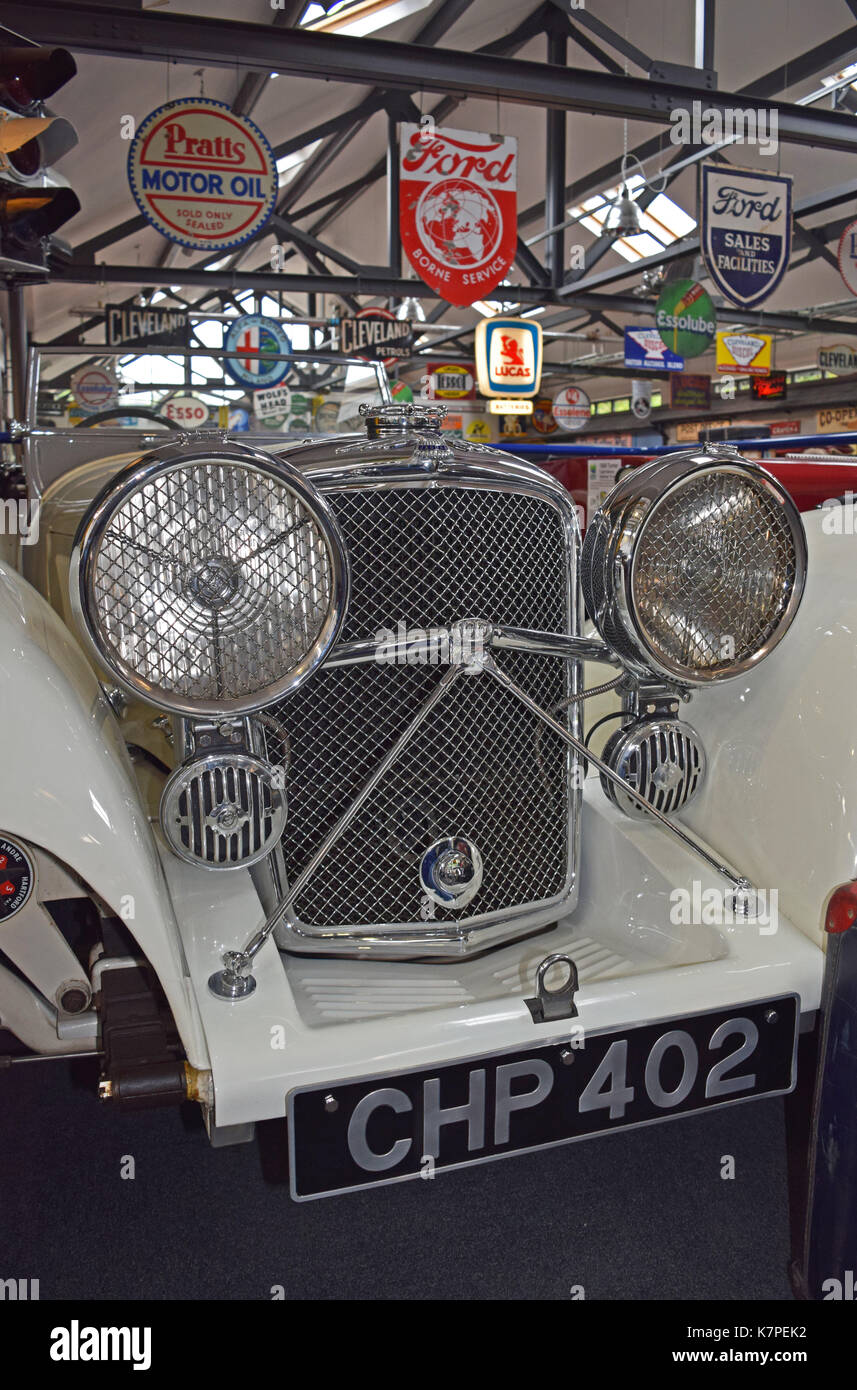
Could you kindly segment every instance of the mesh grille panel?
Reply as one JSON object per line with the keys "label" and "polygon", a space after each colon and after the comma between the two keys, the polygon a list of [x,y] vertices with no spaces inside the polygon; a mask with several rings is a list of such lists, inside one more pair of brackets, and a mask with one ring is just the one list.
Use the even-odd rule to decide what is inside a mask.
{"label": "mesh grille panel", "polygon": [[[481,891],[462,915],[435,908],[435,921],[449,921],[540,901],[562,893],[568,874],[569,779],[566,747],[537,720],[487,676],[461,676],[312,879],[296,906],[296,916],[309,927],[420,923],[419,860],[432,842],[446,834],[471,836],[482,854],[485,870]],[[370,639],[383,629],[441,626],[467,616],[549,631],[567,631],[567,558],[560,516],[551,502],[492,490],[445,487],[370,489],[327,493],[352,558],[352,592],[344,640]],[[441,677],[440,665],[372,665],[322,669],[310,684],[275,707],[290,742],[289,817],[283,840],[288,877],[293,879]],[[555,708],[567,692],[568,669],[563,661],[502,652],[503,667],[546,709]],[[283,762],[284,751],[268,728],[268,757]]]}
{"label": "mesh grille panel", "polygon": [[796,581],[795,547],[785,507],[756,481],[730,473],[706,473],[678,487],[656,510],[642,531],[635,560],[634,599],[642,631],[660,658],[685,669],[718,671],[750,657],[771,638],[784,613]]}
{"label": "mesh grille panel", "polygon": [[93,583],[100,641],[107,657],[111,652],[140,679],[174,695],[214,701],[251,696],[274,684],[300,663],[319,638],[331,605],[331,566],[327,546],[312,515],[285,484],[246,467],[202,463],[175,467],[146,482],[119,505],[102,536],[95,561]]}

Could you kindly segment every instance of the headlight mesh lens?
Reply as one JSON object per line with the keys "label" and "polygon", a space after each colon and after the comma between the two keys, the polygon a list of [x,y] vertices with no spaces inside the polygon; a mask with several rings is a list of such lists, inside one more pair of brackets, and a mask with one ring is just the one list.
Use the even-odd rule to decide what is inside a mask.
{"label": "headlight mesh lens", "polygon": [[131,490],[120,484],[117,503],[97,525],[84,561],[84,619],[101,657],[129,684],[155,702],[187,712],[251,709],[282,690],[286,681],[332,639],[338,594],[328,519],[282,477],[280,464],[260,468],[236,458],[225,461],[193,459],[152,473]]}
{"label": "headlight mesh lens", "polygon": [[632,598],[641,635],[667,667],[715,674],[746,661],[766,646],[782,621],[796,582],[796,551],[788,513],[781,500],[754,477],[730,471],[709,471],[690,477],[653,509],[641,529],[633,563]]}

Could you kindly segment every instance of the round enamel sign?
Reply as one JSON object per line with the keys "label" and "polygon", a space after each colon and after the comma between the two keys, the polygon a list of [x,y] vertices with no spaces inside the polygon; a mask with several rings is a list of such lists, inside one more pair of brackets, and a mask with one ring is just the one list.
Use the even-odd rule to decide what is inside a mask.
{"label": "round enamel sign", "polygon": [[262,131],[248,118],[234,114],[225,103],[204,98],[173,101],[154,110],[139,126],[128,156],[128,178],[135,199],[143,216],[171,241],[197,249],[231,249],[244,243],[265,224],[273,209],[278,189],[278,177],[274,155]]}
{"label": "round enamel sign", "polygon": [[271,356],[292,353],[291,340],[277,321],[262,315],[246,315],[233,320],[226,334],[223,345],[225,352],[238,352],[237,357],[223,357],[223,369],[237,382],[252,389],[268,388],[279,384],[290,371],[290,363]]}
{"label": "round enamel sign", "polygon": [[35,879],[35,867],[18,842],[0,835],[0,921],[13,915],[25,906],[31,895]]}
{"label": "round enamel sign", "polygon": [[87,366],[79,369],[71,378],[70,384],[72,396],[81,408],[90,412],[98,412],[112,408],[119,399],[120,387],[116,376],[107,368]]}
{"label": "round enamel sign", "polygon": [[558,393],[553,401],[551,413],[557,426],[562,430],[569,432],[581,429],[590,420],[591,408],[590,398],[584,391],[574,386],[569,386]]}
{"label": "round enamel sign", "polygon": [[841,235],[838,250],[838,261],[840,273],[844,282],[852,295],[857,295],[857,221],[853,221],[846,226]]}

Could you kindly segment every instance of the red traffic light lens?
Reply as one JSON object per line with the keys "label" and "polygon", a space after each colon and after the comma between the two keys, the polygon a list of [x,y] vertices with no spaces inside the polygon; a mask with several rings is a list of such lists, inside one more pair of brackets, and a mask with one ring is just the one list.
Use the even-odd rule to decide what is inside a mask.
{"label": "red traffic light lens", "polygon": [[9,47],[0,49],[0,99],[5,100],[20,109],[24,109],[36,102],[44,100],[55,92],[74,76],[77,70],[73,55],[63,48]]}

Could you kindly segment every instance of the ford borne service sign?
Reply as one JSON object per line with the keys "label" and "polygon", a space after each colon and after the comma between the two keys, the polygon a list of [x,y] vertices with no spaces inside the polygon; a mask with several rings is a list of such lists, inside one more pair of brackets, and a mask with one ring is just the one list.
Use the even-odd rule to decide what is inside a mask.
{"label": "ford borne service sign", "polygon": [[480,391],[483,396],[535,396],[540,386],[542,363],[542,329],[538,323],[526,319],[496,317],[481,320],[477,326],[475,339],[477,371]]}
{"label": "ford borne service sign", "polygon": [[483,297],[500,283],[513,262],[517,246],[517,143],[514,138],[436,127],[429,130],[405,122],[401,127],[400,196],[400,228],[403,247],[416,273],[451,304],[464,307]]}
{"label": "ford borne service sign", "polygon": [[264,135],[250,119],[234,114],[225,103],[199,98],[171,102],[154,110],[139,126],[128,157],[128,179],[138,207],[147,220],[171,241],[197,249],[231,249],[244,243],[265,224],[273,209],[279,184],[273,153]]}

